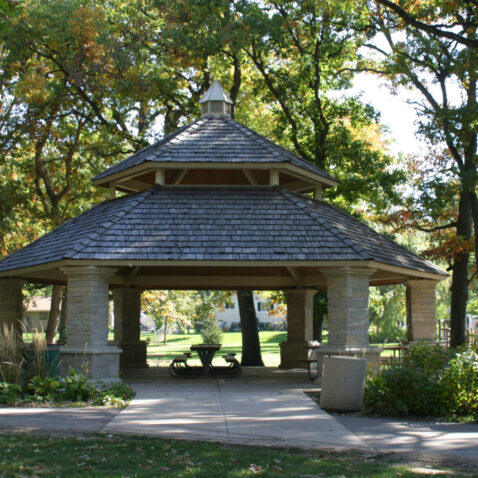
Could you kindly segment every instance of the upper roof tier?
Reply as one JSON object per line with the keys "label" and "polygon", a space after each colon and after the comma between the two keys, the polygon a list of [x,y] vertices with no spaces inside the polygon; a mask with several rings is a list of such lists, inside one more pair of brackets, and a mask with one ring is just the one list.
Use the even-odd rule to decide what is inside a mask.
{"label": "upper roof tier", "polygon": [[[208,112],[198,120],[177,130],[160,141],[136,153],[98,175],[92,181],[97,184],[124,191],[138,191],[146,189],[154,184],[171,185],[278,185],[295,192],[305,192],[314,191],[318,188],[335,186],[338,182],[325,171],[306,160],[283,148],[229,117],[227,113],[217,114]],[[201,101],[203,110],[215,109],[215,102],[220,102],[224,109],[233,103],[217,81],[215,81]]]}
{"label": "upper roof tier", "polygon": [[155,174],[156,170],[164,169],[164,184],[207,185],[270,185],[270,170],[279,172],[279,182],[275,184],[297,192],[312,190],[317,186],[331,187],[336,185],[337,181],[325,171],[281,147],[241,124],[228,117],[205,116],[167,136],[160,141],[138,152],[103,172],[94,178],[93,182],[99,185],[114,183],[119,190],[135,191],[144,189],[158,182]]}

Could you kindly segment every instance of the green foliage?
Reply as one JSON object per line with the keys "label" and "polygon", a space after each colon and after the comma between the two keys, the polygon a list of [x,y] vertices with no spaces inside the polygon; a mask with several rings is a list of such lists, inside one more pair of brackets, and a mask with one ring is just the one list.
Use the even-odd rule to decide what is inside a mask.
{"label": "green foliage", "polygon": [[406,415],[449,418],[474,416],[478,420],[476,401],[478,394],[478,363],[476,353],[468,350],[456,354],[438,345],[413,344],[405,356],[402,364],[392,364],[368,380],[366,384],[363,409],[363,413],[387,416],[406,416]]}
{"label": "green foliage", "polygon": [[56,378],[50,377],[34,376],[30,381],[27,386],[28,391],[38,399],[40,400],[51,401],[55,400],[57,398],[61,385],[60,381]]}
{"label": "green foliage", "polygon": [[403,341],[406,337],[405,290],[403,286],[383,286],[379,287],[370,287],[369,306],[370,325],[369,334],[371,343],[382,343]]}
{"label": "green foliage", "polygon": [[121,382],[109,384],[89,382],[86,376],[77,373],[71,368],[69,375],[63,380],[59,380],[51,377],[35,376],[22,387],[19,385],[0,381],[0,404],[12,405],[17,404],[41,403],[50,402],[72,402],[89,403],[100,406],[123,407],[134,397],[135,393],[131,387]]}
{"label": "green foliage", "polygon": [[0,404],[7,405],[13,405],[21,399],[22,395],[22,391],[21,387],[17,384],[0,381]]}
{"label": "green foliage", "polygon": [[443,375],[443,381],[445,388],[445,400],[449,411],[458,416],[474,416],[478,421],[478,353],[469,349],[463,349],[450,361]]}
{"label": "green foliage", "polygon": [[127,401],[131,400],[135,394],[133,388],[121,382],[118,382],[107,385],[103,384],[97,389],[93,398],[93,404],[98,405],[116,407],[122,407],[126,406]]}
{"label": "green foliage", "polygon": [[217,323],[214,319],[212,319],[203,324],[201,328],[200,333],[202,337],[203,343],[208,344],[222,344],[223,338],[223,332]]}
{"label": "green foliage", "polygon": [[63,397],[68,400],[80,402],[85,402],[94,396],[95,391],[95,387],[90,383],[88,381],[87,377],[74,371],[73,369],[70,369],[68,376],[64,378],[63,383],[64,388],[63,391]]}

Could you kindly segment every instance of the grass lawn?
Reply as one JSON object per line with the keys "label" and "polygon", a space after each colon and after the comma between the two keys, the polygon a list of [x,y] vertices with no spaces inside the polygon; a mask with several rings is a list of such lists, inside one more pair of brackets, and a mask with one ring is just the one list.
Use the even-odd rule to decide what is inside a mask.
{"label": "grass lawn", "polygon": [[[368,458],[357,453],[307,452],[301,450],[223,445],[213,443],[180,441],[125,435],[97,435],[74,437],[55,437],[24,435],[0,435],[0,477],[34,476],[39,477],[133,477],[152,477],[197,478],[228,477],[235,478],[261,475],[269,477],[368,477],[372,478],[403,477],[422,477],[425,473],[413,471],[408,464],[394,462],[392,457],[378,456]],[[456,469],[440,476],[457,476]]]}
{"label": "grass lawn", "polygon": [[[161,343],[151,343],[148,347],[148,353],[165,354],[159,361],[159,365],[163,366],[169,364],[174,357],[189,350],[191,345],[202,343],[202,338],[200,334],[195,333],[189,334],[176,334],[168,336],[166,346]],[[263,361],[266,366],[278,366],[280,362],[280,349],[279,344],[287,339],[287,332],[283,331],[259,331]],[[219,364],[223,361],[219,358],[226,353],[236,353],[239,361],[241,356],[242,348],[242,341],[241,332],[225,332],[223,335],[223,346],[215,359],[215,363]],[[152,339],[152,334],[142,333],[141,340]],[[383,356],[391,356],[393,351],[384,351]],[[327,341],[327,331],[325,331],[323,336],[325,344]],[[383,344],[372,344],[375,345],[385,345]],[[398,345],[396,344],[386,344],[389,345]],[[195,363],[193,360],[189,362]]]}
{"label": "grass lawn", "polygon": [[[202,338],[200,334],[194,333],[189,334],[176,334],[168,336],[166,345],[161,344],[150,344],[148,347],[148,353],[166,354],[161,359],[160,364],[165,366],[165,362],[170,362],[175,356],[187,351],[189,351],[190,345],[202,343]],[[287,332],[277,331],[259,331],[261,346],[262,356],[266,366],[278,366],[280,361],[279,343],[286,340],[287,336]],[[242,348],[242,341],[241,332],[225,332],[223,335],[223,343],[218,356],[224,355],[227,353],[236,353],[239,361],[241,356]],[[142,340],[146,340],[152,334],[142,334]],[[214,360],[219,364],[223,361],[218,358]]]}

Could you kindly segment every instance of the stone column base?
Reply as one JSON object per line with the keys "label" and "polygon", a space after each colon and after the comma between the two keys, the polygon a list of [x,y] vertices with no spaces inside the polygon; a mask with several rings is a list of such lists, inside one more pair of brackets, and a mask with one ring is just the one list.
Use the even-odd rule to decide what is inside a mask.
{"label": "stone column base", "polygon": [[307,364],[303,362],[309,358],[309,352],[306,348],[308,345],[315,344],[315,342],[309,342],[304,340],[300,341],[289,341],[289,340],[279,344],[280,346],[280,354],[281,360],[279,368],[289,369],[294,368],[307,368]]}
{"label": "stone column base", "polygon": [[119,345],[122,350],[120,357],[120,370],[126,369],[139,368],[147,368],[147,343],[144,341],[137,342],[132,342],[130,343],[124,342]]}
{"label": "stone column base", "polygon": [[317,350],[318,366],[318,370],[319,378],[322,378],[323,373],[323,358],[326,356],[345,356],[359,358],[365,358],[367,361],[367,370],[371,370],[374,372],[378,372],[380,360],[381,348],[379,347],[371,347],[357,348],[334,346],[323,345]]}
{"label": "stone column base", "polygon": [[107,381],[119,379],[119,360],[121,349],[114,346],[110,346],[82,349],[65,346],[60,348],[60,376],[64,378],[72,367],[76,372],[84,375],[91,379]]}

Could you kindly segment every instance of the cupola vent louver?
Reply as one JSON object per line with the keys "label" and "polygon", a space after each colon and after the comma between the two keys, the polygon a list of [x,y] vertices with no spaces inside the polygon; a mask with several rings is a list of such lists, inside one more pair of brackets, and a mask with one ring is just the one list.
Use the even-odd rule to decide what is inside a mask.
{"label": "cupola vent louver", "polygon": [[201,116],[205,116],[209,115],[216,116],[227,116],[231,117],[232,107],[233,103],[229,95],[227,95],[219,82],[215,80],[209,89],[200,101],[201,107]]}

